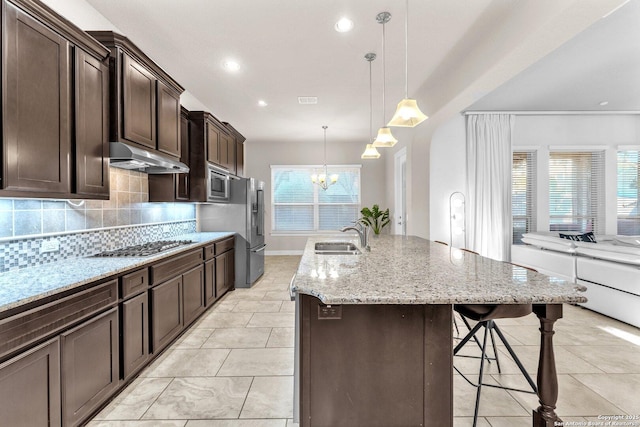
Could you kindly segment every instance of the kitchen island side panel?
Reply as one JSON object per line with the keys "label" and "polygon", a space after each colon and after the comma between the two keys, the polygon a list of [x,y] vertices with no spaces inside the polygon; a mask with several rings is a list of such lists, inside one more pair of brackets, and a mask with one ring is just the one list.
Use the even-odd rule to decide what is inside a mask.
{"label": "kitchen island side panel", "polygon": [[300,295],[301,361],[301,426],[330,426],[334,427],[359,425],[392,427],[401,426],[452,425],[451,305],[325,305],[313,296]]}

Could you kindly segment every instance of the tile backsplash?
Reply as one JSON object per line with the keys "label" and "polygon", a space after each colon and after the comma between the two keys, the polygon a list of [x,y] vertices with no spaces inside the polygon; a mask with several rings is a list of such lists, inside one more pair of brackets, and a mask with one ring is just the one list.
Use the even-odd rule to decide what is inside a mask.
{"label": "tile backsplash", "polygon": [[146,224],[182,220],[195,220],[195,205],[190,203],[148,203],[148,176],[140,172],[114,168],[110,168],[110,200],[43,200],[21,199],[0,199],[0,238],[6,238],[95,229],[107,227]]}
{"label": "tile backsplash", "polygon": [[[23,268],[67,258],[83,256],[104,250],[166,238],[196,231],[196,216],[195,203],[148,203],[148,175],[139,172],[110,168],[110,200],[68,200],[0,199],[0,272]],[[61,248],[57,251],[40,253],[42,243],[48,240],[57,240]]]}

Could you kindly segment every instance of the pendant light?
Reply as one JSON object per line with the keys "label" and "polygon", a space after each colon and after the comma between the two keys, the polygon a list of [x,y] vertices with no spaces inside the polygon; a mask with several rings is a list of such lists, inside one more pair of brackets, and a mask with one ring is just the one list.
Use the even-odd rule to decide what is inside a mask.
{"label": "pendant light", "polygon": [[406,0],[405,27],[405,98],[398,103],[396,111],[394,115],[387,125],[388,126],[401,127],[414,127],[416,126],[428,118],[419,108],[415,99],[409,99],[408,94],[408,14],[408,0]]}
{"label": "pendant light", "polygon": [[[386,121],[385,116],[385,43],[385,24],[390,21],[391,15],[389,12],[381,12],[375,17],[378,23],[382,24],[382,57],[383,79],[383,91],[382,95],[383,111],[383,123]],[[379,129],[377,136],[372,145],[374,147],[392,147],[397,143],[397,139],[395,139],[391,133],[391,130],[385,126]]]}
{"label": "pendant light", "polygon": [[[369,88],[370,96],[370,121],[369,132],[368,137],[371,142],[372,138],[372,79],[372,62],[376,57],[376,53],[367,53],[364,58],[369,62],[369,70],[370,84]],[[361,159],[376,159],[380,157],[380,154],[374,146],[369,142],[366,146],[365,150],[361,156]]]}
{"label": "pendant light", "polygon": [[328,168],[326,162],[326,129],[329,127],[325,125],[322,127],[324,131],[324,158],[323,173],[317,174],[312,174],[311,179],[312,183],[317,185],[321,188],[326,191],[328,187],[336,183],[338,180],[339,175],[337,174],[328,175]]}

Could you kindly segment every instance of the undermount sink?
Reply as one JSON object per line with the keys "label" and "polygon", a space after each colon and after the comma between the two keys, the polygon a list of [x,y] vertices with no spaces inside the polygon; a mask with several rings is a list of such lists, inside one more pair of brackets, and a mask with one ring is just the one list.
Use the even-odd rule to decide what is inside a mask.
{"label": "undermount sink", "polygon": [[355,244],[348,242],[316,242],[315,245],[315,254],[334,255],[357,255],[361,253]]}

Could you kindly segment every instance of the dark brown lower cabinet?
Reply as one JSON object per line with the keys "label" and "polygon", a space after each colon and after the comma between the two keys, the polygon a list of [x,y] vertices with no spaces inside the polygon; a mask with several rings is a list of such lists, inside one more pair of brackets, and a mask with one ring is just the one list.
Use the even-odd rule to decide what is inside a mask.
{"label": "dark brown lower cabinet", "polygon": [[150,289],[151,313],[151,328],[152,352],[156,353],[172,341],[172,339],[180,333],[183,327],[182,276],[178,276]]}
{"label": "dark brown lower cabinet", "polygon": [[183,274],[183,297],[184,303],[183,307],[184,319],[184,326],[187,326],[193,322],[205,309],[204,269],[203,265],[199,265],[199,266]]}
{"label": "dark brown lower cabinet", "polygon": [[298,299],[300,344],[300,427],[322,426],[341,427],[364,426],[453,426],[453,418],[452,321],[451,305],[428,304],[424,305],[349,304],[326,306],[315,297],[302,294]]}
{"label": "dark brown lower cabinet", "polygon": [[68,426],[78,425],[108,397],[119,386],[119,344],[118,309],[114,307],[106,312],[60,335],[61,345],[62,391],[62,405],[63,425]]}
{"label": "dark brown lower cabinet", "polygon": [[235,254],[233,249],[219,255],[215,257],[216,279],[216,294],[218,298],[230,289],[234,288],[235,280]]}
{"label": "dark brown lower cabinet", "polygon": [[205,297],[206,305],[209,306],[214,303],[217,298],[216,287],[216,259],[211,259],[206,261],[204,265],[205,273]]}
{"label": "dark brown lower cabinet", "polygon": [[149,357],[148,314],[148,293],[144,292],[122,303],[121,308],[122,336],[121,334],[122,356],[122,378],[126,380],[139,369],[144,366]]}
{"label": "dark brown lower cabinet", "polygon": [[36,427],[59,426],[61,422],[60,377],[60,352],[59,339],[55,338],[13,358],[0,365],[0,424],[15,427]]}

